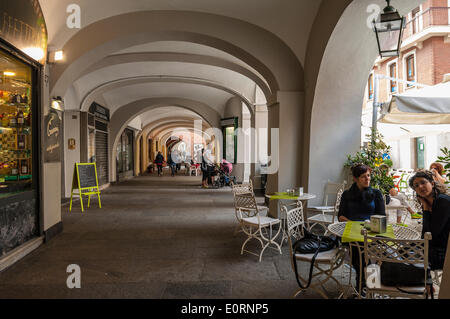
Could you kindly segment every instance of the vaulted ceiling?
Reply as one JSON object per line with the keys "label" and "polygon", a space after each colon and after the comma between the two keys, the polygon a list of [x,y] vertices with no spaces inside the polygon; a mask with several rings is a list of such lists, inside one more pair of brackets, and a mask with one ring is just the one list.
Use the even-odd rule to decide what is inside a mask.
{"label": "vaulted ceiling", "polygon": [[[170,107],[176,104],[169,100],[188,100],[207,106],[220,117],[224,116],[227,101],[234,97],[240,98],[251,111],[255,104],[265,104],[268,98],[278,90],[302,90],[302,72],[310,31],[321,2],[320,0],[249,0],[243,1],[233,0],[221,1],[199,0],[186,1],[182,0],[78,0],[40,0],[48,28],[50,51],[64,49],[65,61],[51,66],[50,89],[52,96],[63,96],[68,110],[87,110],[93,100],[111,109],[112,116],[121,108],[146,99],[165,99]],[[81,10],[81,29],[70,29],[66,24],[69,14],[66,9],[73,4],[78,4]],[[129,113],[129,121],[139,118],[132,123],[141,123],[142,128],[154,120],[149,114]],[[178,116],[174,111],[167,116]]]}

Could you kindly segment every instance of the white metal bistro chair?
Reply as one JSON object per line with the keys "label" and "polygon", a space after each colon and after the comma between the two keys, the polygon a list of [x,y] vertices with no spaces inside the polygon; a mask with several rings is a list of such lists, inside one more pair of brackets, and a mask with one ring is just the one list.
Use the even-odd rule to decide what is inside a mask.
{"label": "white metal bistro chair", "polygon": [[[256,200],[256,197],[254,191],[253,183],[251,179],[250,181],[246,183],[238,184],[231,183],[233,194],[238,193],[252,193]],[[259,210],[260,209],[268,209],[267,206],[264,205],[264,203],[258,203]]]}
{"label": "white metal bistro chair", "polygon": [[[237,194],[249,194],[254,197],[254,198],[256,202],[256,198],[253,191],[253,185],[251,179],[249,183],[237,184],[231,183],[235,206],[235,214],[238,222],[240,223],[239,203],[237,202],[236,197]],[[244,211],[244,213],[248,213],[250,215],[246,217],[252,217],[256,214],[256,210],[255,210],[248,208]],[[257,203],[257,208],[260,212],[264,211],[268,211],[269,208],[267,206],[259,205]],[[241,227],[239,223],[234,233],[235,236],[238,232],[243,232]]]}
{"label": "white metal bistro chair", "polygon": [[199,170],[196,165],[191,165],[189,169],[189,176],[198,176],[199,174]]}
{"label": "white metal bistro chair", "polygon": [[[259,256],[259,262],[261,262],[264,251],[268,248],[276,249],[282,255],[281,246],[275,241],[281,232],[281,226],[274,230],[274,226],[280,224],[280,220],[266,216],[262,216],[256,204],[255,197],[250,193],[244,193],[242,194],[235,194],[235,206],[238,212],[238,217],[242,230],[247,236],[247,238],[243,244],[241,250],[241,255],[243,255],[244,251],[254,255]],[[253,239],[259,241],[261,245],[261,251],[259,254],[245,249],[246,245]]]}
{"label": "white metal bistro chair", "polygon": [[253,193],[253,184],[251,180],[247,183],[237,184],[232,183],[232,190],[234,194],[237,193]]}
{"label": "white metal bistro chair", "polygon": [[[326,235],[328,232],[328,225],[335,223],[336,219],[339,209],[341,198],[345,188],[346,182],[340,184],[336,183],[328,182],[325,188],[324,200],[323,201],[323,206],[316,206],[308,207],[308,215],[307,219],[308,229],[310,230],[316,225],[320,225],[324,230]],[[331,197],[336,197],[336,201],[333,207],[329,205]],[[311,216],[310,214],[315,214]]]}
{"label": "white metal bistro chair", "polygon": [[[330,280],[333,280],[337,285],[341,293],[338,298],[340,298],[345,294],[341,284],[333,275],[334,271],[340,267],[343,263],[346,252],[345,248],[342,245],[341,247],[332,249],[333,250],[318,253],[314,263],[314,268],[316,272],[312,274],[312,279],[310,287],[308,288],[316,290],[320,295],[326,299],[328,299],[327,292],[324,286],[324,284]],[[303,215],[303,207],[301,204],[300,206],[291,210],[287,213],[288,239],[291,263],[292,268],[295,272],[293,256],[293,245],[295,241],[304,237],[303,227],[305,226]],[[314,254],[302,254],[296,253],[295,255],[296,261],[311,263]],[[307,284],[307,279],[303,278],[298,272],[298,279],[303,284]],[[293,298],[296,298],[304,289],[301,288],[294,294]]]}
{"label": "white metal bistro chair", "polygon": [[379,283],[378,287],[373,287],[368,283],[366,283],[367,298],[383,297],[387,296],[394,297],[419,298],[428,298],[427,285],[429,282],[428,278],[429,262],[428,264],[429,242],[431,239],[431,233],[426,233],[423,239],[410,240],[400,239],[393,239],[382,237],[371,237],[367,235],[367,230],[363,230],[364,238],[364,256],[366,264],[376,264],[381,266],[383,262],[408,264],[413,265],[423,265],[424,284],[412,287],[396,287],[383,285],[380,278],[376,281]]}

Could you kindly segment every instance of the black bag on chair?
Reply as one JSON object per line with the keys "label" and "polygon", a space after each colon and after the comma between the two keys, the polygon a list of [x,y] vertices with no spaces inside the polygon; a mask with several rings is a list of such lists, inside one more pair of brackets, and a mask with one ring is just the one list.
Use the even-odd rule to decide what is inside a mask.
{"label": "black bag on chair", "polygon": [[[339,246],[339,242],[336,237],[325,236],[321,236],[315,235],[310,232],[304,228],[304,237],[293,244],[293,261],[296,279],[298,284],[302,289],[306,289],[310,286],[312,279],[312,275],[315,261],[319,252],[329,251]],[[295,256],[296,253],[303,254],[314,254],[311,260],[308,282],[306,286],[302,285],[298,277],[298,273],[297,264]]]}
{"label": "black bag on chair", "polygon": [[403,286],[407,287],[424,285],[424,270],[423,265],[416,265],[400,263],[383,262],[380,267],[381,271],[381,284],[388,286]]}
{"label": "black bag on chair", "polygon": [[[419,264],[420,265],[407,264],[401,263],[383,262],[380,267],[381,275],[381,282],[383,285],[396,287],[396,289],[404,293],[411,294],[415,294],[419,295],[423,293],[416,293],[407,291],[398,287],[406,287],[421,286],[425,284],[424,270],[424,266]],[[432,285],[433,285],[430,272],[428,270],[427,276],[427,280],[426,284],[433,290]],[[433,293],[431,293],[431,298],[434,299]]]}

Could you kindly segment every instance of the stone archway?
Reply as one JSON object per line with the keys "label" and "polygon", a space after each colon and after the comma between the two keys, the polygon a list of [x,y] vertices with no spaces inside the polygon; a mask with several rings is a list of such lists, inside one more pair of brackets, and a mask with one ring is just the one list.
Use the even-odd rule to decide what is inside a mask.
{"label": "stone archway", "polygon": [[[115,16],[92,24],[82,29],[66,43],[63,49],[67,54],[65,63],[55,65],[50,85],[51,94],[63,96],[73,82],[88,68],[119,49],[154,41],[171,40],[176,40],[202,44],[224,51],[240,59],[259,72],[268,83],[272,93],[279,90],[300,91],[304,90],[303,77],[303,68],[293,52],[278,38],[269,32],[252,24],[239,20],[211,14],[190,12],[172,11],[141,11]],[[96,34],[101,34],[101,37],[95,37]],[[127,21],[133,21],[132,25]]]}
{"label": "stone archway", "polygon": [[120,135],[130,122],[139,115],[156,108],[167,106],[176,106],[185,108],[197,114],[208,123],[209,127],[219,127],[220,123],[220,115],[210,107],[202,103],[195,101],[179,98],[153,98],[151,99],[146,99],[133,102],[120,108],[114,113],[110,123],[109,145],[110,161],[110,172],[109,176],[111,183],[116,180],[115,172],[116,168],[115,157],[116,149]]}
{"label": "stone archway", "polygon": [[[323,192],[323,185],[329,180],[341,182],[346,178],[343,168],[347,155],[359,149],[360,144],[362,103],[368,75],[378,54],[375,36],[372,30],[366,25],[370,14],[366,11],[369,5],[376,4],[382,8],[387,4],[383,1],[363,0],[351,2],[341,16],[329,39],[324,52],[317,75],[317,80],[314,91],[308,93],[315,97],[312,101],[311,95],[307,98],[311,103],[306,128],[308,130],[305,141],[309,142],[308,149],[308,158],[303,157],[307,170],[309,191],[319,195],[317,201],[321,200]],[[419,5],[423,0],[395,2],[395,7],[403,15]]]}

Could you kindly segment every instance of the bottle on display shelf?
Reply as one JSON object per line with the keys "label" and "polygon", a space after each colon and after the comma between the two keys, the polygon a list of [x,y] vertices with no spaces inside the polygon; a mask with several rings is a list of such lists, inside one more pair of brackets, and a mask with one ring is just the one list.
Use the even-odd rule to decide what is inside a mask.
{"label": "bottle on display shelf", "polygon": [[31,125],[31,111],[26,117],[25,121],[25,125],[30,127]]}
{"label": "bottle on display shelf", "polygon": [[7,113],[3,113],[2,116],[1,125],[4,127],[8,127],[9,125],[9,118]]}
{"label": "bottle on display shelf", "polygon": [[28,160],[26,159],[21,159],[20,162],[20,174],[23,175],[28,175],[29,173],[28,164]]}
{"label": "bottle on display shelf", "polygon": [[26,104],[28,103],[28,98],[26,94],[23,94],[21,97],[21,103]]}
{"label": "bottle on display shelf", "polygon": [[18,171],[17,164],[15,161],[12,161],[10,164],[11,174],[12,176],[16,176],[18,175]]}
{"label": "bottle on display shelf", "polygon": [[26,149],[26,135],[22,134],[18,134],[17,137],[17,147],[19,150],[23,150]]}
{"label": "bottle on display shelf", "polygon": [[18,104],[22,103],[22,98],[19,92],[16,91],[13,98],[13,103]]}
{"label": "bottle on display shelf", "polygon": [[24,114],[22,110],[19,110],[17,114],[17,125],[18,127],[22,127],[25,123],[25,121]]}
{"label": "bottle on display shelf", "polygon": [[11,104],[12,104],[16,103],[17,97],[16,99],[17,94],[16,93],[12,93],[11,95],[10,93],[10,100],[9,100]]}
{"label": "bottle on display shelf", "polygon": [[15,114],[13,113],[12,112],[9,116],[9,126],[12,127],[17,127],[17,119]]}

